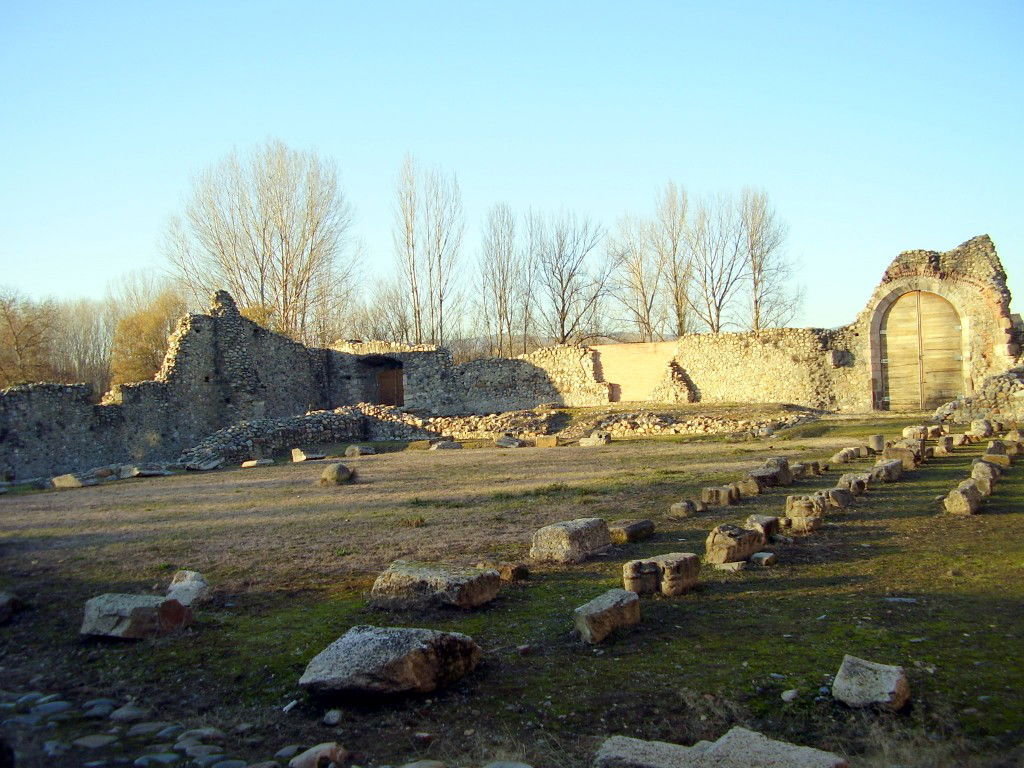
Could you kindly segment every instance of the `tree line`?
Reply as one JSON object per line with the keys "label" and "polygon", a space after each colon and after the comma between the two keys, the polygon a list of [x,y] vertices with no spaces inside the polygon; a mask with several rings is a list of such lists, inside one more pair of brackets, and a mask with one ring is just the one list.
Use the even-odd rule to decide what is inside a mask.
{"label": "tree line", "polygon": [[801,297],[785,247],[787,230],[765,191],[747,188],[732,194],[693,197],[671,180],[653,196],[650,212],[625,215],[610,227],[576,211],[515,210],[500,201],[485,212],[475,253],[464,248],[466,221],[457,176],[440,168],[426,168],[407,154],[394,185],[391,269],[369,279],[364,250],[353,236],[353,210],[333,160],[271,140],[245,156],[234,152],[196,176],[181,212],[170,220],[161,246],[168,266],[163,276],[132,275],[116,279],[102,300],[32,300],[11,289],[0,289],[0,387],[27,381],[87,381],[98,394],[114,384],[151,378],[160,368],[169,331],[188,309],[201,310],[214,290],[224,287],[234,295],[244,316],[309,345],[326,345],[338,339],[358,338],[447,345],[459,359],[525,353],[541,345],[605,340],[660,341],[695,331],[759,330],[788,324],[798,311]]}

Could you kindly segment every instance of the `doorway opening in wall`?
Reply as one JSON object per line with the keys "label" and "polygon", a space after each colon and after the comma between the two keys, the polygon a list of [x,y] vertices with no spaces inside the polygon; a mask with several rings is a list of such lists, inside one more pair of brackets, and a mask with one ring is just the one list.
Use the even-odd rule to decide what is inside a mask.
{"label": "doorway opening in wall", "polygon": [[383,405],[400,406],[404,405],[404,373],[403,364],[400,360],[383,356],[369,356],[359,360],[367,374],[366,379],[368,399],[372,402]]}
{"label": "doorway opening in wall", "polygon": [[883,405],[890,410],[899,411],[931,410],[963,394],[964,390],[961,319],[955,308],[943,297],[926,291],[910,291],[900,296],[887,311],[880,330],[880,347],[883,378]]}

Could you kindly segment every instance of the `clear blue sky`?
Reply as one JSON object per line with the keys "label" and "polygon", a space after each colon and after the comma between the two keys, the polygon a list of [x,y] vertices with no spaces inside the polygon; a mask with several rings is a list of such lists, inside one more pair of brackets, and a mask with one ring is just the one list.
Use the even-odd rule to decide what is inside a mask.
{"label": "clear blue sky", "polygon": [[789,252],[801,261],[808,299],[801,324],[831,326],[851,321],[896,253],[913,247],[946,250],[979,233],[993,236],[1018,298],[1024,300],[1024,224],[1021,188],[1024,115],[1024,3],[738,2],[303,3],[299,2],[49,2],[5,0],[0,4],[0,282],[35,296],[100,295],[107,280],[129,269],[162,265],[157,244],[168,216],[179,208],[193,174],[237,146],[244,149],[271,136],[336,158],[354,205],[369,272],[390,268],[392,183],[404,152],[458,172],[467,214],[466,258],[474,258],[479,224],[490,204],[503,199],[517,209],[570,207],[611,224],[625,211],[646,212],[658,187],[671,177],[694,193],[763,187],[790,226]]}

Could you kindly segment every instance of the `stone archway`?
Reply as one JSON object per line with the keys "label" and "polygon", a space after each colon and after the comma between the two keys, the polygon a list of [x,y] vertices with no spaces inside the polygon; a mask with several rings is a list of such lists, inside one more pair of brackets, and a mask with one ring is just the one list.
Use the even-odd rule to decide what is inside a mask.
{"label": "stone archway", "polygon": [[880,321],[872,340],[876,349],[879,375],[878,406],[893,411],[912,411],[933,409],[965,393],[963,326],[960,313],[947,299],[935,292],[917,288],[893,292],[876,312]]}

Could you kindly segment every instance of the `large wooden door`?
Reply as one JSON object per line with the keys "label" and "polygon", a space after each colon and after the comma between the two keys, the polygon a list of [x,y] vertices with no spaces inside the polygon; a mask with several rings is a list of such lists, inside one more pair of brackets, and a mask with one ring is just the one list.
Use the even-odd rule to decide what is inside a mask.
{"label": "large wooden door", "polygon": [[888,397],[888,407],[892,410],[930,410],[963,394],[963,384],[960,318],[951,304],[936,294],[920,291],[913,291],[901,296],[889,309],[881,328],[881,345],[884,395]]}
{"label": "large wooden door", "polygon": [[384,405],[403,406],[404,402],[403,368],[393,368],[381,372],[377,374],[378,392],[377,402]]}

